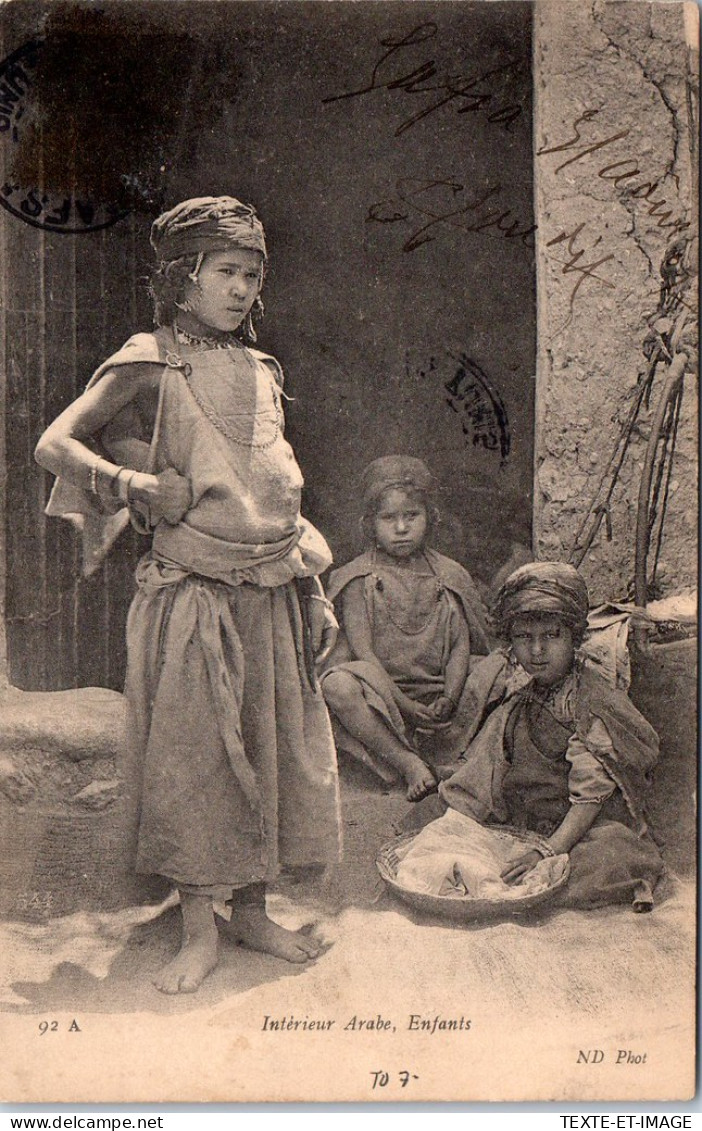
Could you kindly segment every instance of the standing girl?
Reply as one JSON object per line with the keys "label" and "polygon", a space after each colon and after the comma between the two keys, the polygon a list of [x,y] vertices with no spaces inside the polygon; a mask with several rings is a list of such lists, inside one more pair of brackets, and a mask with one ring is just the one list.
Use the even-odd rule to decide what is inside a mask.
{"label": "standing girl", "polygon": [[[299,515],[302,476],[283,431],[282,374],[277,361],[247,345],[254,339],[252,317],[262,312],[260,296],[266,256],[263,228],[253,209],[230,197],[186,200],[154,221],[151,238],[157,261],[152,280],[157,330],[136,336],[98,369],[85,392],[48,428],[37,446],[37,462],[81,490],[69,500],[61,480],[49,513],[83,512],[89,519],[127,505],[135,522],[153,532],[152,548],[137,568],[138,590],[129,613],[127,694],[140,766],[137,871],[169,877],[179,891],[184,926],[180,954],[160,972],[155,984],[164,992],[194,991],[217,963],[218,926],[232,939],[298,963],[318,953],[314,940],[273,923],[266,915],[265,886],[282,867],[326,863],[338,858],[338,791],[333,740],[323,699],[316,685],[311,651],[323,656],[333,644],[335,623],[317,578],[331,560],[324,538]],[[214,920],[213,900],[233,900],[232,921]]]}

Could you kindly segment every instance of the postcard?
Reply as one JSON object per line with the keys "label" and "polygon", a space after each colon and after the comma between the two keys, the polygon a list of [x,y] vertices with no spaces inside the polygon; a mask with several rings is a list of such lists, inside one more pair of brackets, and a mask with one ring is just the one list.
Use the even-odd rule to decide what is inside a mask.
{"label": "postcard", "polygon": [[694,3],[562,0],[129,0],[12,0],[0,8],[2,462],[0,712],[1,1097],[5,1103],[689,1101],[695,1093],[696,870],[698,10]]}

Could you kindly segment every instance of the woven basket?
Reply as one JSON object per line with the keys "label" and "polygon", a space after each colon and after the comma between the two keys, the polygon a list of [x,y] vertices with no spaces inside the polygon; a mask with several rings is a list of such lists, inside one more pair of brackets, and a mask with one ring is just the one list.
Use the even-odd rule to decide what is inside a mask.
{"label": "woven basket", "polygon": [[[422,913],[463,922],[492,918],[514,917],[550,902],[557,891],[567,883],[570,871],[569,861],[562,876],[550,887],[519,899],[493,899],[432,895],[418,892],[397,882],[397,870],[404,854],[400,850],[411,843],[418,834],[411,832],[402,835],[382,847],[376,860],[376,865],[382,879],[390,891],[406,903]],[[542,846],[545,842],[536,834],[506,826],[491,829],[497,837],[505,838],[509,837],[522,842],[529,848]]]}

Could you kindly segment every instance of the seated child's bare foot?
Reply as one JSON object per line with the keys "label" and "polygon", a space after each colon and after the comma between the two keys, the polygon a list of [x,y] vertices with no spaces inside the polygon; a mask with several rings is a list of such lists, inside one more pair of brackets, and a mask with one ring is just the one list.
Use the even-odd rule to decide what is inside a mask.
{"label": "seated child's bare foot", "polygon": [[412,802],[418,802],[437,789],[437,780],[432,770],[417,757],[412,764],[403,770],[407,788],[407,799]]}
{"label": "seated child's bare foot", "polygon": [[402,775],[407,786],[406,796],[409,801],[416,802],[421,800],[437,788],[437,780],[431,768],[417,755],[405,748],[393,752],[388,758],[396,767]]}
{"label": "seated child's bare foot", "polygon": [[286,929],[269,919],[264,908],[255,905],[234,907],[230,922],[218,917],[217,922],[223,935],[231,941],[287,960],[294,963],[303,963],[319,955],[321,947],[317,941],[299,932]]}
{"label": "seated child's bare foot", "polygon": [[177,956],[163,968],[153,979],[153,984],[162,992],[170,994],[195,992],[217,963],[217,933],[213,923],[213,936],[199,936],[185,939]]}

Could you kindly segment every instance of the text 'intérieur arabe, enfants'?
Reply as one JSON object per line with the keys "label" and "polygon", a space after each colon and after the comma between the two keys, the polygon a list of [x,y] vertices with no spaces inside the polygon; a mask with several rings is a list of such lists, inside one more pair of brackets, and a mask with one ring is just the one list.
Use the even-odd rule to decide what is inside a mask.
{"label": "text 'int\u00e9rieur arabe, enfants'", "polygon": [[467,1032],[471,1030],[471,1020],[462,1015],[454,1017],[449,1017],[438,1014],[427,1015],[416,1013],[406,1014],[399,1024],[394,1020],[379,1013],[367,1017],[356,1014],[342,1019],[323,1017],[284,1015],[277,1017],[265,1014],[263,1018],[261,1029],[268,1032],[326,1032],[330,1030],[367,1033],[407,1031],[432,1035],[438,1033],[459,1032]]}

